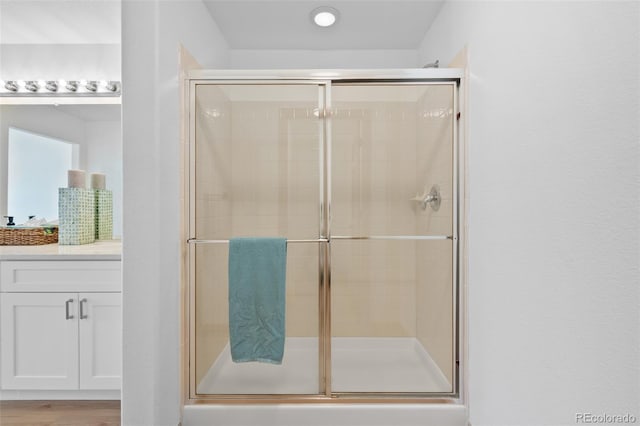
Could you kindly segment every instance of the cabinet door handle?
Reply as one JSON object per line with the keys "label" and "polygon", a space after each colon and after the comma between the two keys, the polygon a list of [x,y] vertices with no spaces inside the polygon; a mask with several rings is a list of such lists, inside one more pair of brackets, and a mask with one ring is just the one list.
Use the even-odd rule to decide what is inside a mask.
{"label": "cabinet door handle", "polygon": [[80,300],[80,319],[87,319],[88,317],[84,312],[84,304],[88,301],[86,300],[88,299],[84,298]]}
{"label": "cabinet door handle", "polygon": [[65,303],[65,308],[66,318],[67,320],[75,318],[74,317],[74,316],[70,314],[70,305],[73,301],[75,299],[68,299]]}

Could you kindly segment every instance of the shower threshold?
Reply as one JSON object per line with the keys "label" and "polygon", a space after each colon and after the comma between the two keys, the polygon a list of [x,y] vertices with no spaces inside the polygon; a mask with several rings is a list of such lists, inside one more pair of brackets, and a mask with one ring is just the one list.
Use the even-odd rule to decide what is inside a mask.
{"label": "shower threshold", "polygon": [[[429,354],[415,337],[333,337],[332,342],[332,387],[334,392],[409,392],[442,393],[451,392],[451,385]],[[285,356],[281,365],[276,365],[261,363],[232,363],[228,344],[207,372],[197,388],[197,393],[201,395],[246,394],[317,394],[319,389],[318,374],[318,339],[307,337],[288,337],[285,342]]]}

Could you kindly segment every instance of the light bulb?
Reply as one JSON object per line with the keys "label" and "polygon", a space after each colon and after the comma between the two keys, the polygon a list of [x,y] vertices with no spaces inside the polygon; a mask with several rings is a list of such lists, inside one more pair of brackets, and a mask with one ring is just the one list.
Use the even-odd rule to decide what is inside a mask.
{"label": "light bulb", "polygon": [[322,6],[315,9],[311,12],[312,19],[315,24],[321,27],[328,27],[333,25],[337,21],[338,13],[336,9],[326,6]]}

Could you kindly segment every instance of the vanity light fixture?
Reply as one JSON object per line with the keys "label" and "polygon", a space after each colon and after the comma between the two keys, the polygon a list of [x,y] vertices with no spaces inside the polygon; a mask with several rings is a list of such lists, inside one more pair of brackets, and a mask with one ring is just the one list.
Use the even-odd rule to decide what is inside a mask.
{"label": "vanity light fixture", "polygon": [[105,89],[111,92],[115,92],[117,91],[119,87],[119,83],[116,81],[107,81],[105,82],[104,83]]}
{"label": "vanity light fixture", "polygon": [[78,88],[79,82],[77,81],[67,81],[65,86],[66,90],[73,92],[76,92]]}
{"label": "vanity light fixture", "polygon": [[121,94],[121,85],[120,81],[78,80],[46,80],[0,80],[0,97],[54,97],[58,96],[63,97],[75,96],[84,97],[119,97]]}
{"label": "vanity light fixture", "polygon": [[87,81],[85,85],[86,89],[92,92],[96,92],[98,87],[97,81]]}
{"label": "vanity light fixture", "polygon": [[322,6],[315,9],[311,12],[311,16],[312,20],[317,26],[322,27],[329,27],[335,24],[338,18],[339,13],[337,9],[327,6]]}
{"label": "vanity light fixture", "polygon": [[37,92],[39,89],[39,85],[37,81],[26,81],[25,84],[25,89],[31,92]]}
{"label": "vanity light fixture", "polygon": [[16,81],[6,81],[4,85],[4,88],[9,91],[13,92],[17,92],[18,90],[18,85]]}
{"label": "vanity light fixture", "polygon": [[58,90],[58,82],[54,80],[55,81],[46,81],[45,87],[48,91],[53,92],[57,92]]}

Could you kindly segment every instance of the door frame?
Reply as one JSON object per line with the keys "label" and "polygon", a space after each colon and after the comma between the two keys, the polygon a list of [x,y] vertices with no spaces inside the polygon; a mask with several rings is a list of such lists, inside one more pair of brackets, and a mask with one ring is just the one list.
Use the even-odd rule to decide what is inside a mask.
{"label": "door frame", "polygon": [[[192,70],[184,79],[183,119],[188,122],[185,126],[184,169],[186,184],[184,198],[187,204],[185,222],[186,234],[183,239],[185,258],[181,266],[186,269],[186,281],[183,285],[183,331],[182,372],[185,404],[210,403],[293,403],[314,402],[437,403],[460,404],[464,393],[460,372],[466,365],[466,332],[464,328],[466,321],[465,301],[461,299],[466,293],[466,283],[461,283],[462,262],[466,263],[465,244],[459,244],[467,237],[461,231],[466,224],[464,196],[465,192],[465,180],[461,173],[465,165],[464,151],[459,137],[460,117],[460,106],[459,99],[465,70],[455,69],[409,69],[405,70],[296,70],[274,71],[243,70],[239,71],[219,70]],[[195,278],[193,272],[195,265],[195,209],[193,185],[195,181],[194,155],[195,143],[195,90],[198,84],[224,85],[230,84],[264,84],[279,85],[310,84],[325,88],[323,149],[321,173],[321,227],[320,237],[327,241],[319,241],[321,248],[319,266],[320,306],[320,329],[319,343],[320,353],[319,372],[322,391],[316,395],[226,395],[200,395],[196,394],[195,370],[188,365],[195,366],[195,311]],[[330,263],[330,228],[329,215],[331,195],[330,167],[331,157],[331,114],[331,84],[371,84],[384,85],[413,84],[453,84],[454,94],[453,140],[454,145],[453,176],[453,239],[454,345],[453,392],[440,394],[430,393],[331,393],[331,355],[330,292],[331,286]]]}

